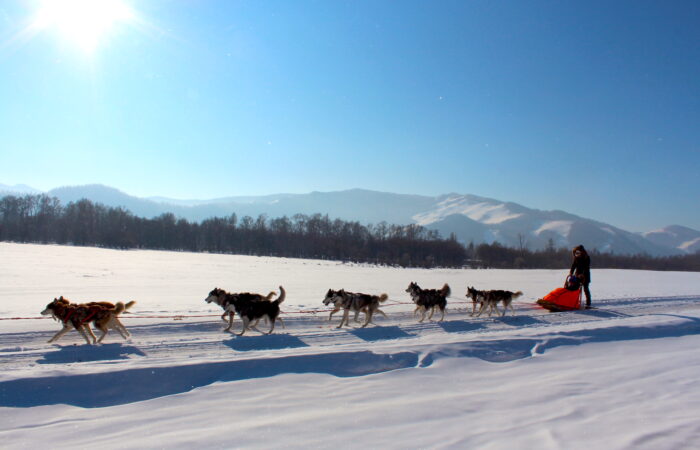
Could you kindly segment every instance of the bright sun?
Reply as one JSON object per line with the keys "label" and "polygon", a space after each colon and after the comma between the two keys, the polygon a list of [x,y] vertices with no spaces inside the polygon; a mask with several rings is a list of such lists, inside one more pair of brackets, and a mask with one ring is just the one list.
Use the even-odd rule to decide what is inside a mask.
{"label": "bright sun", "polygon": [[93,53],[100,43],[115,24],[129,22],[135,18],[133,10],[121,0],[42,0],[34,22],[34,28],[41,30],[54,30],[67,40],[87,53]]}

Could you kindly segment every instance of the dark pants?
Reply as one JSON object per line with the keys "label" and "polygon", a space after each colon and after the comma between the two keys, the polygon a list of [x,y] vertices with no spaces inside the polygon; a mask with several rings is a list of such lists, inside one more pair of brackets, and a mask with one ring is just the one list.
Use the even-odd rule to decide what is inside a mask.
{"label": "dark pants", "polygon": [[586,298],[586,307],[590,307],[591,303],[591,295],[589,289],[589,284],[591,283],[584,283],[583,286],[584,293]]}

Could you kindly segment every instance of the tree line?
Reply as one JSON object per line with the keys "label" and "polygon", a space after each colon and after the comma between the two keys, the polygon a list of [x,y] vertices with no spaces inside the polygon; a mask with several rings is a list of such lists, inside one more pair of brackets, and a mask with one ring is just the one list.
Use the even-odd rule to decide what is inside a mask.
{"label": "tree line", "polygon": [[[546,248],[534,251],[526,248],[514,248],[506,247],[498,243],[477,245],[471,244],[466,248],[469,265],[473,267],[486,268],[523,269],[561,269],[570,268],[573,258],[571,249],[565,248],[555,248],[551,239],[549,244]],[[700,271],[700,253],[663,257],[654,257],[645,254],[627,255],[600,252],[596,250],[589,250],[592,268],[632,269],[639,270],[674,271]]]}
{"label": "tree line", "polygon": [[[122,208],[108,207],[85,199],[64,205],[56,198],[43,195],[7,196],[0,199],[0,241],[51,243],[126,249],[149,249],[326,259],[408,267],[455,267],[532,269],[539,268],[562,269],[570,267],[572,257],[570,249],[556,248],[552,241],[545,249],[531,250],[522,245],[518,248],[506,247],[498,243],[462,246],[453,235],[444,240],[437,231],[414,225],[394,225],[383,222],[373,225],[363,225],[358,222],[335,219],[319,214],[276,218],[243,216],[213,217],[200,222],[191,222],[168,213],[150,219],[136,216]],[[700,271],[700,254],[665,257],[652,257],[648,255],[620,255],[594,251],[590,252],[593,268],[694,271]]]}
{"label": "tree line", "polygon": [[0,200],[0,241],[66,244],[124,249],[134,248],[168,250],[327,259],[409,267],[462,267],[466,257],[466,249],[454,239],[442,239],[438,232],[416,225],[392,225],[384,222],[374,225],[363,225],[358,222],[333,219],[321,214],[308,215],[298,214],[291,217],[269,218],[265,215],[239,217],[235,214],[225,217],[210,218],[198,223],[185,220],[168,213],[150,219],[136,216],[124,209],[105,206],[85,199],[62,205],[58,199],[44,195],[6,196]]}

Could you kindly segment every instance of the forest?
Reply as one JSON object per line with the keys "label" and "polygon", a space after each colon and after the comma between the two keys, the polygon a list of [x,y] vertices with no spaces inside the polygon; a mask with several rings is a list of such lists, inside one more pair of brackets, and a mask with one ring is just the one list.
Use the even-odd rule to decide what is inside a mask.
{"label": "forest", "polygon": [[[403,225],[381,223],[365,225],[355,221],[346,221],[319,214],[272,218],[262,215],[255,218],[248,216],[239,217],[234,213],[227,217],[214,217],[198,222],[191,222],[168,213],[152,218],[139,217],[122,208],[108,207],[85,199],[63,205],[58,199],[44,195],[6,196],[0,199],[0,241],[90,246],[120,249],[149,249],[323,259],[406,267],[452,267],[528,269],[543,268],[560,269],[570,267],[571,249],[557,248],[551,243],[545,249],[511,248],[497,243],[462,245],[454,236],[442,237],[438,232],[415,224]],[[654,257],[647,255],[621,255],[594,251],[590,251],[593,268],[693,271],[700,271],[700,253],[667,257]]]}

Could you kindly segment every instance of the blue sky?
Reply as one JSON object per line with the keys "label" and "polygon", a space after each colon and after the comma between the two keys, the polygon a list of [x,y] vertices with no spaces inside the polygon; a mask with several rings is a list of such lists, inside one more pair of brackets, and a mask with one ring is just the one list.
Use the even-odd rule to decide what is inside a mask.
{"label": "blue sky", "polygon": [[124,1],[133,14],[106,27],[90,51],[59,27],[31,28],[46,1],[4,0],[0,5],[0,184],[24,183],[43,190],[64,185],[103,183],[135,195],[198,198],[363,188],[393,192],[432,195],[455,192],[492,197],[541,209],[560,209],[639,232],[674,223],[700,228],[700,1],[613,1],[256,1]]}

